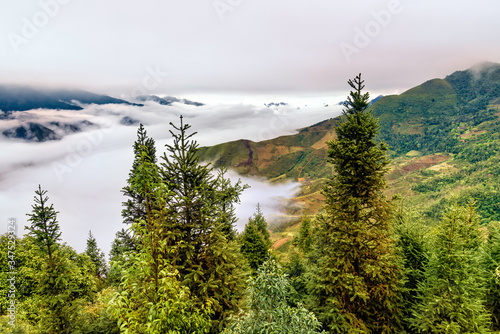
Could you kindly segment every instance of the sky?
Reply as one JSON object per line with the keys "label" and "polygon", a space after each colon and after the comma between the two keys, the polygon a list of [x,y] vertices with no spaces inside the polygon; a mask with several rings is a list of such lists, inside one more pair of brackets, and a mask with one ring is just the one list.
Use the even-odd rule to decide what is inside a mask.
{"label": "sky", "polygon": [[[100,124],[101,128],[66,136],[63,140],[36,144],[0,140],[0,233],[5,232],[8,218],[14,217],[25,226],[35,189],[42,182],[58,211],[63,239],[79,251],[83,251],[88,230],[92,229],[101,248],[107,252],[116,231],[122,227],[120,215],[123,186],[132,162],[131,146],[135,138],[135,128],[120,125],[119,118],[131,114],[143,123],[160,148],[169,141],[168,124],[182,113],[198,132],[197,139],[204,146],[241,138],[260,140],[293,133],[298,129],[340,114],[338,103],[344,99],[348,91],[347,80],[362,72],[370,95],[400,93],[429,79],[439,78],[485,61],[500,62],[500,1],[428,0],[351,1],[329,0],[192,0],[188,1],[144,0],[0,0],[0,84],[24,84],[46,87],[74,87],[125,98],[143,94],[173,95],[207,103],[201,108],[181,106],[161,107],[151,103],[142,108],[119,106],[87,106],[81,112],[72,112],[39,110],[21,113],[19,119],[46,122],[51,120],[86,119]],[[272,186],[262,180],[244,178],[252,187],[244,193],[238,214],[241,228],[259,200],[270,203],[263,212],[279,214],[279,197],[291,197],[298,190],[295,183]],[[264,103],[286,101],[289,105],[280,109],[264,107]],[[0,130],[16,123],[1,121]],[[58,163],[71,168],[57,170]],[[235,180],[239,177],[231,172],[230,177]],[[89,150],[75,154],[82,147]]]}
{"label": "sky", "polygon": [[62,86],[73,85],[102,92],[130,95],[151,70],[164,75],[163,80],[152,89],[156,93],[184,94],[225,92],[233,94],[308,93],[346,91],[346,80],[362,72],[371,91],[401,91],[431,78],[440,77],[484,61],[500,62],[499,22],[500,2],[491,0],[468,1],[462,0],[391,0],[387,1],[291,0],[192,0],[188,1],[72,0],[2,0],[0,6],[0,81],[7,83],[27,83]]}

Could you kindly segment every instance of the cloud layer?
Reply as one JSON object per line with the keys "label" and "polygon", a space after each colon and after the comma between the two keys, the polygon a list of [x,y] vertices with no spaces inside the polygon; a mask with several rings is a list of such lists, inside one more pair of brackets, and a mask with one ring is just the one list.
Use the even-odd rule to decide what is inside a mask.
{"label": "cloud layer", "polygon": [[[197,133],[195,138],[203,146],[242,138],[260,140],[292,133],[297,129],[340,114],[340,107],[328,98],[306,99],[291,99],[292,103],[285,106],[267,107],[259,102],[240,104],[211,103],[202,107],[180,105],[164,106],[149,102],[143,107],[119,105],[87,106],[81,111],[62,111],[36,110],[15,113],[19,119],[41,122],[68,120],[88,120],[100,126],[99,128],[90,128],[83,132],[65,136],[63,140],[34,143],[0,139],[0,150],[4,158],[0,162],[0,223],[0,233],[5,233],[8,219],[13,217],[17,219],[20,227],[19,235],[25,232],[21,229],[27,224],[26,214],[30,212],[35,189],[41,184],[48,192],[51,202],[58,211],[63,240],[81,252],[85,249],[88,231],[92,230],[101,248],[108,252],[116,231],[123,227],[121,223],[121,203],[124,199],[120,191],[125,184],[133,159],[132,145],[136,137],[137,126],[124,126],[119,121],[126,116],[144,123],[149,135],[156,140],[158,151],[163,154],[165,144],[171,142],[169,122],[177,123],[181,114]],[[243,182],[252,186],[241,196],[242,204],[236,209],[239,219],[238,228],[242,228],[255,209],[256,203],[260,202],[266,215],[280,213],[279,197],[291,197],[297,190],[297,184],[285,184],[273,186],[259,179],[243,178]],[[0,127],[12,126],[16,121],[2,122]],[[228,175],[235,181],[239,178],[232,172]],[[323,106],[331,102],[329,107]]]}

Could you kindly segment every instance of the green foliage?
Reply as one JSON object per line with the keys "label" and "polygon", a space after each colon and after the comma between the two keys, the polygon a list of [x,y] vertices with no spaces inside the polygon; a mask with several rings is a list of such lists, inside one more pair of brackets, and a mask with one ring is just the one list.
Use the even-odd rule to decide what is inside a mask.
{"label": "green foliage", "polygon": [[196,134],[187,132],[191,127],[183,123],[182,116],[180,127],[171,124],[175,131],[170,131],[174,139],[172,145],[166,145],[167,151],[162,158],[160,171],[163,181],[168,187],[172,194],[165,204],[173,219],[165,229],[171,237],[169,242],[178,246],[175,253],[168,253],[169,258],[175,269],[179,271],[181,281],[198,300],[200,307],[210,302],[214,312],[212,316],[212,333],[220,330],[225,318],[236,310],[246,275],[243,258],[234,239],[234,203],[239,202],[239,196],[246,187],[239,182],[233,185],[224,177],[223,170],[217,176],[213,175],[214,169],[209,165],[202,165],[199,161],[197,142],[191,138]]}
{"label": "green foliage", "polygon": [[496,331],[500,331],[500,227],[498,223],[492,223],[489,227],[489,233],[487,242],[483,256],[483,265],[485,273],[486,290],[485,301],[486,310],[491,314],[492,328]]}
{"label": "green foliage", "polygon": [[96,239],[89,230],[89,236],[87,240],[87,246],[85,252],[87,254],[94,265],[94,270],[93,272],[99,280],[104,279],[107,275],[108,270],[105,258],[105,254],[98,248]]}
{"label": "green foliage", "polygon": [[353,89],[345,104],[344,114],[336,129],[338,140],[329,142],[329,157],[336,173],[328,182],[323,192],[325,196],[325,214],[318,216],[318,239],[316,247],[319,259],[313,268],[309,285],[315,312],[332,333],[394,333],[398,331],[401,282],[400,278],[402,273],[392,237],[390,206],[383,194],[385,184],[384,175],[388,162],[385,155],[387,149],[386,145],[375,140],[378,128],[378,124],[372,113],[366,110],[369,104],[369,93],[361,93],[364,86],[360,75],[348,82]]}
{"label": "green foliage", "polygon": [[[145,311],[160,315],[160,307],[179,307],[176,314],[162,314],[157,322],[176,330],[187,331],[192,327],[199,331],[219,332],[226,317],[236,310],[246,275],[243,258],[235,239],[235,225],[234,203],[239,202],[239,195],[246,187],[239,182],[234,185],[224,176],[225,170],[214,171],[209,165],[201,165],[197,156],[198,144],[192,138],[195,133],[188,134],[190,126],[184,124],[181,117],[180,127],[171,124],[175,131],[170,131],[174,139],[172,145],[168,145],[161,164],[157,164],[146,144],[137,146],[144,141],[145,131],[139,131],[135,160],[126,189],[142,201],[131,202],[131,206],[138,205],[132,211],[142,213],[134,218],[131,239],[125,231],[115,241],[111,255],[118,260],[112,263],[112,277],[122,277],[117,307],[124,310],[120,319],[123,328],[134,325],[136,317],[143,316]],[[138,289],[133,298],[129,291],[135,286],[142,280],[146,286],[152,286],[154,291],[162,291],[148,297],[145,290]],[[175,329],[180,323],[171,323],[176,316],[184,323],[191,312],[193,322],[185,328]],[[137,276],[145,268],[149,268],[149,275]],[[142,305],[140,309],[129,311],[134,303]],[[178,300],[178,304],[168,306],[172,300]],[[136,247],[136,251],[127,251]],[[178,294],[171,295],[178,289]]]}
{"label": "green foliage", "polygon": [[26,322],[21,320],[17,317],[15,322],[15,326],[12,326],[9,322],[12,320],[7,316],[0,316],[0,332],[3,334],[36,334],[37,332],[30,324]]}
{"label": "green foliage", "polygon": [[295,238],[294,242],[300,250],[302,252],[307,255],[312,249],[313,244],[314,240],[313,235],[313,229],[312,222],[310,216],[304,215],[302,219],[300,229],[298,234]]}
{"label": "green foliage", "polygon": [[[43,260],[33,237],[27,236],[21,239],[17,238],[13,239],[11,234],[0,235],[0,314],[6,314],[10,303],[8,296],[10,292],[10,283],[9,279],[13,278],[10,272],[16,272],[15,279],[15,301],[20,304],[35,293],[36,288],[35,273],[39,271],[40,265]],[[9,249],[12,251],[14,245],[15,252],[14,263],[9,263],[14,255],[13,253],[9,253]]]}
{"label": "green foliage", "polygon": [[260,208],[259,203],[255,212],[253,218],[249,218],[244,230],[240,237],[241,252],[248,262],[251,268],[255,271],[269,256],[269,249],[271,246],[270,235],[267,229],[267,223]]}
{"label": "green foliage", "polygon": [[49,258],[49,265],[53,267],[52,252],[52,248],[60,239],[61,234],[58,222],[57,221],[57,211],[54,210],[52,203],[49,207],[47,202],[49,198],[46,194],[47,190],[42,190],[40,184],[39,187],[35,192],[36,196],[34,198],[35,203],[32,207],[32,214],[27,214],[30,218],[27,220],[32,224],[24,228],[30,230],[29,234],[35,238],[37,245],[47,251],[47,254]]}
{"label": "green foliage", "polygon": [[[154,261],[150,252],[142,251],[130,256],[128,269],[125,273],[119,291],[115,293],[114,297],[110,302],[109,312],[118,320],[118,324],[122,333],[149,333],[153,334],[160,333],[207,333],[210,325],[209,317],[210,307],[209,303],[202,307],[195,305],[188,288],[180,284],[178,272],[173,270],[166,260]],[[158,266],[153,273],[152,269],[153,263]]]}
{"label": "green foliage", "polygon": [[434,250],[425,271],[425,279],[418,287],[420,301],[414,308],[412,323],[414,329],[420,333],[489,333],[489,315],[484,306],[482,283],[482,275],[479,263],[480,248],[483,242],[483,237],[479,229],[479,218],[470,204],[469,208],[457,206],[449,208],[437,229],[435,239],[431,246]]}
{"label": "green foliage", "polygon": [[35,283],[35,294],[24,301],[22,305],[27,306],[26,310],[28,319],[34,320],[43,333],[70,333],[73,327],[73,322],[76,311],[83,301],[94,293],[97,284],[91,274],[94,265],[87,255],[79,255],[69,247],[58,243],[61,234],[56,218],[57,213],[52,205],[48,206],[46,192],[39,185],[35,198],[32,214],[29,214],[31,226],[27,227],[41,256],[38,270],[32,271],[30,275]]}
{"label": "green foliage", "polygon": [[403,316],[402,321],[405,332],[412,332],[410,322],[413,317],[412,310],[419,301],[418,288],[425,278],[424,271],[427,264],[430,251],[427,244],[427,240],[429,233],[428,227],[421,221],[420,216],[416,211],[400,209],[395,215],[395,230],[397,238],[397,246],[402,258],[405,276],[402,294],[402,303],[401,308],[403,312]]}
{"label": "green foliage", "polygon": [[165,228],[175,219],[175,214],[167,209],[166,203],[173,194],[160,177],[158,167],[152,162],[146,148],[137,151],[136,160],[140,162],[130,180],[130,189],[136,194],[142,197],[146,215],[145,219],[138,219],[131,225],[134,233],[140,241],[140,249],[137,253],[129,252],[121,283],[110,304],[110,312],[118,320],[118,324],[122,333],[190,333],[195,332],[206,333],[210,324],[208,317],[210,313],[210,301],[198,307],[191,298],[189,288],[181,285],[178,273],[170,262],[168,256],[171,252],[176,255],[180,248],[178,244],[173,245],[168,243],[170,237],[176,239],[176,235],[172,236]]}
{"label": "green foliage", "polygon": [[110,253],[110,267],[108,276],[108,280],[110,284],[117,285],[121,282],[121,273],[126,261],[127,261],[129,252],[137,252],[139,248],[138,241],[130,233],[129,229],[122,229],[116,233],[115,238],[112,243]]}
{"label": "green foliage", "polygon": [[108,307],[116,290],[113,288],[105,288],[97,294],[93,300],[84,304],[77,310],[74,322],[74,328],[71,334],[119,334],[120,330],[116,321],[109,312]]}
{"label": "green foliage", "polygon": [[234,334],[287,333],[307,334],[320,333],[321,325],[313,314],[300,305],[296,307],[291,307],[288,302],[289,291],[289,282],[286,276],[274,260],[270,260],[263,263],[258,270],[255,278],[250,279],[249,287],[247,293],[248,309],[238,316],[233,318],[223,333],[228,334]]}
{"label": "green foliage", "polygon": [[123,222],[130,225],[138,219],[145,219],[146,215],[145,200],[141,195],[135,192],[131,187],[131,179],[135,177],[140,162],[141,154],[145,151],[151,163],[156,163],[156,148],[154,139],[148,137],[147,132],[141,123],[137,132],[137,139],[133,145],[133,150],[135,158],[127,180],[127,184],[122,190],[123,194],[129,198],[121,204],[125,207],[122,211]]}

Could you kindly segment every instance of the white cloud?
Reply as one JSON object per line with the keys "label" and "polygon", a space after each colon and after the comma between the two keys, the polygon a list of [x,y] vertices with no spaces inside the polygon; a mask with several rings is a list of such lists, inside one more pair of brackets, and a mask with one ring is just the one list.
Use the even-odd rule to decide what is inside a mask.
{"label": "white cloud", "polygon": [[[159,155],[163,155],[165,143],[171,143],[170,122],[178,125],[179,115],[183,114],[186,122],[192,125],[191,130],[199,132],[194,138],[202,145],[210,145],[243,138],[254,140],[294,133],[296,129],[307,126],[339,114],[341,108],[327,98],[318,97],[314,99],[289,99],[293,104],[278,108],[268,108],[261,104],[211,104],[201,107],[184,106],[177,104],[166,106],[148,103],[145,107],[118,105],[91,105],[80,111],[69,111],[39,110],[21,113],[33,120],[44,122],[55,120],[89,120],[102,127],[89,129],[84,132],[65,136],[62,140],[39,143],[29,143],[4,139],[0,140],[0,150],[4,158],[0,161],[0,233],[5,233],[8,219],[15,216],[20,226],[19,232],[23,233],[22,226],[27,225],[27,213],[31,212],[34,193],[40,183],[48,192],[50,201],[58,211],[63,240],[80,252],[85,249],[88,230],[92,231],[102,249],[108,252],[116,231],[123,227],[121,220],[121,203],[124,199],[120,191],[125,184],[133,159],[132,145],[136,138],[137,127],[120,125],[120,118],[128,116],[144,123],[149,136],[156,140]],[[242,204],[237,206],[237,214],[240,220],[237,227],[242,228],[254,211],[258,201],[262,205],[264,213],[268,216],[281,212],[279,198],[293,196],[297,189],[297,183],[271,185],[258,178],[242,178],[243,182],[252,186],[242,194]],[[235,181],[239,176],[230,171],[229,176]],[[288,101],[284,98],[269,102]],[[330,107],[324,107],[324,103],[331,103]]]}

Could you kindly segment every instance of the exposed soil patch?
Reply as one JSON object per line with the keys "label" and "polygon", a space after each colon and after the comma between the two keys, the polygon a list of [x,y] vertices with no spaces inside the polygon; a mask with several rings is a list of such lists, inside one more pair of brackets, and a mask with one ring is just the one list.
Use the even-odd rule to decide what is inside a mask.
{"label": "exposed soil patch", "polygon": [[404,174],[430,167],[434,165],[439,164],[449,159],[449,155],[439,154],[437,155],[430,155],[417,159],[412,159],[412,161],[406,165],[402,167],[401,168],[401,172]]}
{"label": "exposed soil patch", "polygon": [[276,249],[283,245],[289,241],[292,240],[292,237],[287,237],[276,241],[271,248]]}
{"label": "exposed soil patch", "polygon": [[465,133],[459,136],[463,139],[466,139],[471,137],[474,136],[479,135],[487,132],[484,130],[480,130],[482,131],[472,131]]}

